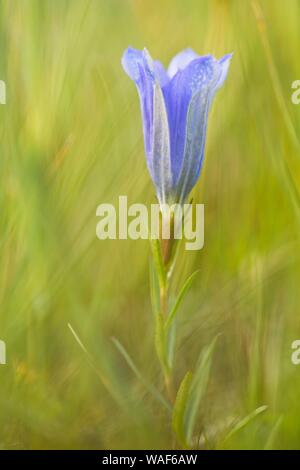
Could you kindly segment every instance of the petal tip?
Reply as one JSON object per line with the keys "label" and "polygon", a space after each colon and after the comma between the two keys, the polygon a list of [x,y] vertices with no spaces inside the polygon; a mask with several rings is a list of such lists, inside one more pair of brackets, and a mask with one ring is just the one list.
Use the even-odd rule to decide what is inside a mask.
{"label": "petal tip", "polygon": [[230,62],[234,54],[234,52],[230,52],[232,53],[225,54],[220,60],[219,58],[219,63],[222,64],[227,63],[225,62]]}

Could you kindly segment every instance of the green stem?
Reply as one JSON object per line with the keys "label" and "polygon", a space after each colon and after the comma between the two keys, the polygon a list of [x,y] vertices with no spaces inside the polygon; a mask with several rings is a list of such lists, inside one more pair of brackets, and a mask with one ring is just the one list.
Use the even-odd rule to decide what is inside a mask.
{"label": "green stem", "polygon": [[[167,319],[169,312],[169,303],[168,298],[170,277],[169,279],[168,274],[168,269],[165,264],[166,274],[166,282],[160,284],[160,312],[164,320],[164,325]],[[168,367],[163,367],[163,371],[165,384],[167,395],[170,401],[174,404],[175,398],[175,392],[173,382],[172,369],[168,363]],[[164,346],[163,344],[164,349],[164,353],[167,363],[168,361],[168,343],[169,339],[168,336],[168,332],[165,331],[163,338]],[[161,243],[161,251],[166,247],[166,240],[164,240],[164,247]],[[171,240],[169,242],[173,243]]]}
{"label": "green stem", "polygon": [[[169,350],[170,332],[166,327],[169,311],[169,292],[170,280],[172,273],[172,269],[174,262],[177,245],[176,240],[174,237],[174,222],[173,217],[171,214],[170,227],[170,238],[163,238],[162,233],[163,233],[162,226],[161,227],[160,239],[152,241],[152,254],[158,278],[159,286],[159,311],[156,317],[156,350],[161,366],[165,384],[167,395],[170,401],[174,404],[175,398],[175,392],[173,382],[172,369],[172,365],[169,360]],[[164,220],[162,219],[161,223],[163,224]]]}

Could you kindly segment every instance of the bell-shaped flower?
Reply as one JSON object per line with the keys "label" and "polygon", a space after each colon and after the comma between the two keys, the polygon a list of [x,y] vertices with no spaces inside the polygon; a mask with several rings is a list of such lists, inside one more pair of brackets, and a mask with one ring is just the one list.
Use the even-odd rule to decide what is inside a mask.
{"label": "bell-shaped flower", "polygon": [[192,49],[186,49],[175,56],[170,63],[167,72],[159,61],[153,61],[147,50],[140,51],[129,47],[123,54],[122,63],[125,70],[130,77],[136,84],[140,98],[143,126],[145,149],[149,171],[155,186],[158,199],[161,204],[183,204],[196,183],[199,177],[203,161],[208,115],[215,93],[222,85],[226,77],[230,62],[231,54],[226,55],[217,61],[212,55],[198,56]]}

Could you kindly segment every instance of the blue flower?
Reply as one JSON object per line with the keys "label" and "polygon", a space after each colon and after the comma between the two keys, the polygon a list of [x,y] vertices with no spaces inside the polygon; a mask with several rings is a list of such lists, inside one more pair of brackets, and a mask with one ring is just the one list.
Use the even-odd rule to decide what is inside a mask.
{"label": "blue flower", "polygon": [[227,54],[219,60],[210,55],[198,56],[192,49],[186,49],[175,56],[170,63],[167,72],[159,61],[153,61],[147,50],[140,51],[129,47],[123,54],[122,63],[126,72],[136,84],[140,98],[145,146],[148,168],[156,189],[160,204],[184,203],[199,177],[203,160],[207,123],[209,111],[215,93],[222,85],[226,77],[230,62],[231,54]]}

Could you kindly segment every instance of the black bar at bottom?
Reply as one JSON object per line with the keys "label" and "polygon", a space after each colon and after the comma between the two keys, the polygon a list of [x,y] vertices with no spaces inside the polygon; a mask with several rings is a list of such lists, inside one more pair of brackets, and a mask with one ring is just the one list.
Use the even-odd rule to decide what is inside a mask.
{"label": "black bar at bottom", "polygon": [[0,467],[5,469],[4,465],[13,463],[23,465],[28,463],[35,468],[35,464],[40,465],[47,466],[51,468],[58,464],[70,464],[75,463],[77,467],[89,468],[106,467],[110,465],[119,465],[129,468],[136,468],[141,466],[162,465],[190,465],[204,468],[212,463],[221,464],[227,463],[240,465],[244,463],[258,462],[263,463],[270,463],[274,459],[278,463],[282,462],[286,466],[288,457],[295,458],[295,451],[198,451],[166,450],[95,450],[91,451],[69,450],[36,450],[20,450],[18,451],[4,450],[0,452]]}

